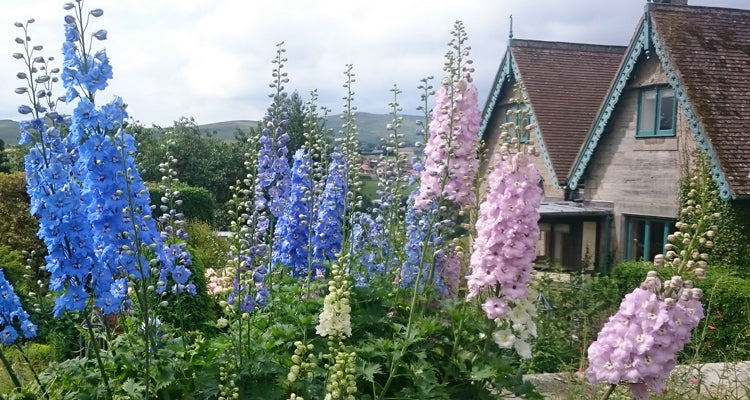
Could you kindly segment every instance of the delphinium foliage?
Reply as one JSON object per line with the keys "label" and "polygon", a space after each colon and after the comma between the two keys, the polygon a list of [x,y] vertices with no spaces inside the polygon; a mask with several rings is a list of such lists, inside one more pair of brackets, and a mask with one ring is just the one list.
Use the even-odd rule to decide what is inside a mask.
{"label": "delphinium foliage", "polygon": [[658,254],[653,262],[654,268],[667,268],[674,274],[671,279],[662,281],[656,271],[650,271],[641,285],[623,299],[618,310],[601,329],[596,340],[588,348],[589,365],[585,375],[591,383],[607,382],[611,385],[604,398],[608,398],[618,383],[628,383],[634,397],[639,400],[649,399],[649,390],[660,393],[666,390],[666,381],[676,364],[677,353],[690,341],[692,331],[705,315],[701,300],[703,293],[701,289],[694,287],[692,279],[705,279],[707,262],[720,215],[714,211],[718,196],[709,171],[699,159],[690,175],[686,197],[675,232],[668,236],[665,255]]}

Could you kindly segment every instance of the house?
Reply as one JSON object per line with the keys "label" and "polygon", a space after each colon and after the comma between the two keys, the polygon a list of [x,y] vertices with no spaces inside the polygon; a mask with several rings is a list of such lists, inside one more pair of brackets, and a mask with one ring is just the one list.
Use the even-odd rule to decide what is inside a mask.
{"label": "house", "polygon": [[[535,127],[530,137],[521,138],[522,141],[531,139],[542,155],[535,161],[542,176],[545,198],[541,208],[540,239],[537,248],[537,263],[550,263],[570,269],[599,266],[606,261],[607,236],[613,210],[612,203],[583,201],[567,189],[568,177],[619,66],[625,50],[625,46],[610,46],[514,39],[511,35],[505,55],[495,77],[491,92],[485,106],[480,127],[480,135],[486,143],[490,156],[501,144],[498,139],[502,130],[501,125],[515,116],[509,110],[527,106],[532,121],[514,121],[521,125],[532,123]],[[522,82],[523,102],[514,99],[517,82]]]}
{"label": "house", "polygon": [[715,180],[723,199],[747,205],[750,199],[750,10],[689,6],[686,1],[678,1],[647,2],[644,13],[591,128],[581,147],[565,185],[565,190],[583,199],[614,204],[610,250],[617,260],[628,259],[652,260],[655,254],[662,253],[669,233],[673,232],[678,211],[678,181],[686,171],[692,152],[697,148],[709,155]]}

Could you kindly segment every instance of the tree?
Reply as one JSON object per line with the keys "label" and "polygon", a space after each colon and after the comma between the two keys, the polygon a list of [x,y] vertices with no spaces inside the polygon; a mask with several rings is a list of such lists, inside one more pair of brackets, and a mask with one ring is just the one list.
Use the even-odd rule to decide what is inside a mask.
{"label": "tree", "polygon": [[10,172],[10,168],[7,164],[7,157],[5,153],[5,145],[4,141],[0,138],[0,173],[8,173]]}

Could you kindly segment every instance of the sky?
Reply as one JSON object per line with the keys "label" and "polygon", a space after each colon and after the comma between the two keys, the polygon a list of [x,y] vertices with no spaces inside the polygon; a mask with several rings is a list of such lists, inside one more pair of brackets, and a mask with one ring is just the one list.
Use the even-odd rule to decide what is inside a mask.
{"label": "sky", "polygon": [[[511,14],[515,38],[614,45],[627,45],[644,10],[645,0],[371,0],[83,0],[85,9],[102,8],[105,15],[91,22],[91,32],[106,28],[109,39],[95,44],[106,48],[115,73],[108,90],[97,94],[97,103],[104,104],[117,95],[124,99],[131,117],[146,125],[169,126],[182,117],[193,117],[200,124],[232,120],[261,120],[269,103],[271,76],[277,43],[284,42],[286,61],[284,68],[290,80],[284,89],[298,92],[307,100],[312,89],[318,90],[318,105],[328,107],[333,115],[342,112],[346,65],[352,63],[356,81],[352,85],[357,112],[388,113],[394,84],[403,92],[397,97],[404,114],[419,115],[420,79],[433,75],[436,86],[443,74],[442,67],[455,21],[461,20],[466,29],[475,69],[474,80],[482,108],[508,43]],[[26,98],[12,91],[23,82],[14,77],[23,64],[10,56],[22,48],[13,41],[23,32],[12,24],[34,18],[29,34],[33,43],[45,46],[40,54],[62,60],[64,0],[4,0],[0,19],[0,119],[23,119],[15,110]],[[690,4],[750,9],[750,0],[690,0]]]}

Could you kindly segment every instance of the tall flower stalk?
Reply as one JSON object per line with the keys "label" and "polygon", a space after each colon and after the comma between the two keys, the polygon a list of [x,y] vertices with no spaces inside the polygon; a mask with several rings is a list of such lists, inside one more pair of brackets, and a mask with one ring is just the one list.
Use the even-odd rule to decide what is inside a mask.
{"label": "tall flower stalk", "polygon": [[[40,97],[51,97],[49,90],[33,99],[33,107],[18,108],[22,113],[33,114],[34,119],[21,125],[23,143],[32,144],[26,163],[28,189],[32,202],[32,213],[40,216],[40,235],[48,246],[47,269],[52,275],[50,288],[62,292],[56,300],[54,311],[58,315],[67,310],[83,312],[108,398],[113,397],[100,355],[91,317],[93,311],[104,321],[103,315],[118,312],[130,286],[138,300],[137,308],[144,327],[145,378],[146,398],[150,395],[151,360],[156,349],[152,312],[148,299],[152,264],[165,261],[161,246],[161,238],[151,215],[147,191],[134,164],[135,140],[125,129],[124,121],[128,118],[124,103],[118,98],[100,107],[95,104],[96,93],[106,88],[113,71],[105,50],[94,51],[92,43],[107,39],[106,29],[87,33],[91,20],[104,14],[100,8],[84,12],[83,1],[64,4],[63,8],[71,13],[65,16],[64,58],[61,79],[66,92],[65,101],[76,103],[69,123],[51,111],[46,117],[68,124],[68,133],[64,137],[56,127],[48,128],[42,114],[48,110],[37,101]],[[42,62],[33,58],[26,45],[26,56],[17,57],[27,61],[27,65]],[[34,79],[36,83],[54,80],[43,73]],[[31,75],[40,69],[30,68]]]}
{"label": "tall flower stalk", "polygon": [[[618,310],[601,329],[596,340],[588,348],[589,366],[585,374],[591,383],[607,382],[612,386],[603,399],[607,399],[618,383],[628,384],[635,399],[644,400],[649,398],[649,389],[658,393],[666,391],[666,381],[676,364],[677,353],[689,342],[692,331],[705,315],[700,301],[703,295],[702,289],[695,287],[690,277],[705,279],[707,262],[720,215],[714,211],[718,197],[709,166],[703,154],[699,154],[688,181],[688,187],[679,221],[675,225],[678,231],[668,236],[665,255],[657,255],[653,263],[655,270],[649,272],[641,285],[623,299]],[[674,274],[670,279],[662,280],[657,271],[666,266]]]}

